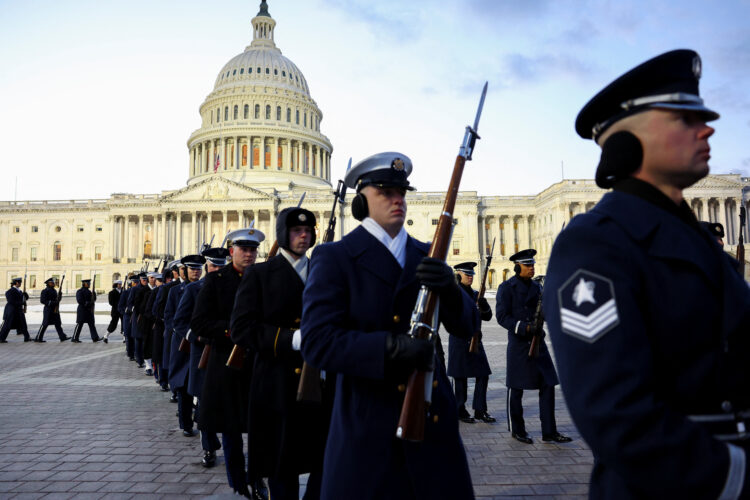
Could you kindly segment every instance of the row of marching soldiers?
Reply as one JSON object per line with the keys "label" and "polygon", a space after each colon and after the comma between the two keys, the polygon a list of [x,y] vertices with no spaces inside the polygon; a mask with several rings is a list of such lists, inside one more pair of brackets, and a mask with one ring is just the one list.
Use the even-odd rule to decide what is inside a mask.
{"label": "row of marching soldiers", "polygon": [[[337,242],[318,245],[309,260],[306,253],[315,243],[316,216],[300,206],[281,210],[276,222],[277,254],[256,265],[258,247],[266,235],[252,227],[229,232],[227,247],[210,248],[167,265],[167,273],[133,276],[134,285],[120,297],[128,355],[147,370],[177,402],[179,423],[185,437],[195,436],[196,423],[203,450],[203,464],[208,467],[216,464],[216,451],[222,447],[230,488],[247,498],[299,499],[299,475],[309,473],[304,498],[474,498],[465,451],[459,433],[455,397],[434,343],[408,335],[409,316],[421,285],[428,286],[440,295],[440,320],[449,333],[468,339],[479,329],[480,318],[473,298],[458,287],[453,270],[444,261],[427,257],[428,245],[412,239],[404,228],[411,161],[400,153],[382,153],[365,159],[346,173],[345,185],[358,191],[351,212],[363,224]],[[395,438],[406,381],[415,369],[435,372],[431,402],[422,443]],[[298,400],[298,387],[306,360],[321,391],[320,401]],[[247,455],[243,447],[243,433],[248,437]],[[235,362],[238,351],[242,356],[241,367]]]}

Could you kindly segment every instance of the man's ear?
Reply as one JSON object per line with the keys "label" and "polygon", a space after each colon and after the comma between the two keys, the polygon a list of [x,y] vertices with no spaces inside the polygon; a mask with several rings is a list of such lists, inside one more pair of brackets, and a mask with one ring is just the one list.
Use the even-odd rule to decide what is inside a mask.
{"label": "man's ear", "polygon": [[632,133],[628,131],[620,131],[611,135],[603,144],[600,162],[597,168],[595,179],[598,186],[606,189],[611,188],[617,181],[625,178],[640,168],[643,160],[643,149],[640,140]]}

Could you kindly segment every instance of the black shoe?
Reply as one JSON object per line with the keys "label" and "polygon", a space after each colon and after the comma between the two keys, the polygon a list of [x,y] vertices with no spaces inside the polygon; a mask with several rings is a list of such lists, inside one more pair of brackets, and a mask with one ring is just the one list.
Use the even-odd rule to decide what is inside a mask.
{"label": "black shoe", "polygon": [[106,337],[102,339],[104,343],[108,343],[108,337],[107,339]]}
{"label": "black shoe", "polygon": [[462,422],[469,423],[475,423],[475,419],[470,415],[464,406],[461,406],[458,411],[458,417]]}
{"label": "black shoe", "polygon": [[70,340],[70,337],[66,336],[62,338],[60,338],[60,342],[64,342]]}
{"label": "black shoe", "polygon": [[174,394],[172,394],[169,401],[172,403],[177,403],[178,401],[178,399],[176,395]]}
{"label": "black shoe", "polygon": [[81,343],[81,341],[75,338],[74,337],[71,341],[71,342],[76,343]]}
{"label": "black shoe", "polygon": [[496,419],[489,414],[489,413],[485,411],[483,412],[475,412],[475,419],[480,420],[486,423],[492,423],[496,422]]}
{"label": "black shoe", "polygon": [[251,498],[254,500],[269,500],[268,490],[265,483],[262,478],[253,482],[251,486]]}
{"label": "black shoe", "polygon": [[183,430],[183,436],[188,437],[194,437],[196,434],[196,432],[192,429],[188,430]]}
{"label": "black shoe", "polygon": [[137,366],[139,368],[144,368],[145,366],[146,365],[142,363],[138,363]]}
{"label": "black shoe", "polygon": [[532,444],[533,440],[526,434],[520,435],[522,434],[517,434],[513,431],[512,436],[513,438],[525,444]]}
{"label": "black shoe", "polygon": [[216,464],[216,455],[215,451],[205,451],[201,462],[203,466],[207,468],[212,467]]}
{"label": "black shoe", "polygon": [[563,435],[558,432],[552,435],[544,436],[542,437],[542,441],[546,442],[567,443],[572,441],[572,438]]}
{"label": "black shoe", "polygon": [[7,340],[0,340],[0,343],[7,343]]}
{"label": "black shoe", "polygon": [[161,391],[164,392],[168,392],[169,390],[170,389],[166,386],[161,386]]}
{"label": "black shoe", "polygon": [[131,361],[135,361],[135,358],[131,356],[127,358]]}
{"label": "black shoe", "polygon": [[41,343],[45,343],[48,342],[44,340],[34,339],[34,342]]}
{"label": "black shoe", "polygon": [[148,376],[153,376],[153,372],[151,368],[145,370],[145,375]]}
{"label": "black shoe", "polygon": [[24,338],[24,342],[29,342],[33,340],[29,337],[30,338]]}

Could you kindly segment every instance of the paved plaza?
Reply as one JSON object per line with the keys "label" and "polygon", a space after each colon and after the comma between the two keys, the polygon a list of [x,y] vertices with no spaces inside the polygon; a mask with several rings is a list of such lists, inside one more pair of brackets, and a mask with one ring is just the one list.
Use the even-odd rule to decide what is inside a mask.
{"label": "paved plaza", "polygon": [[[201,498],[229,493],[221,450],[216,468],[202,468],[199,437],[185,438],[177,426],[176,407],[154,382],[126,358],[120,333],[111,335],[109,344],[92,342],[85,326],[79,344],[59,343],[54,328],[45,334],[46,343],[25,342],[12,331],[7,343],[0,346],[0,499],[47,498]],[[528,430],[536,442],[527,446],[510,438],[505,413],[506,392],[504,384],[506,333],[494,320],[484,324],[484,342],[493,371],[489,387],[489,410],[499,421],[495,424],[460,424],[477,498],[585,498],[593,457],[570,420],[559,387],[556,400],[559,431],[574,438],[571,444],[542,444],[536,393],[528,392],[523,397]],[[100,336],[104,334],[109,317],[105,297],[100,297],[96,319]],[[40,308],[30,305],[28,317],[32,338],[41,320]],[[74,314],[62,312],[65,333],[72,335]],[[73,312],[74,303],[62,308]],[[470,380],[469,398],[473,392]]]}

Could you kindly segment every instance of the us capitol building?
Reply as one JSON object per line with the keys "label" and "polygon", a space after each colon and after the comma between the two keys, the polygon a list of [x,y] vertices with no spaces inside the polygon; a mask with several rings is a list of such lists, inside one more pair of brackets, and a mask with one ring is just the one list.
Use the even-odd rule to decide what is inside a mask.
{"label": "us capitol building", "polygon": [[[106,199],[51,201],[0,201],[0,273],[9,284],[11,277],[27,275],[28,291],[39,293],[48,277],[65,275],[64,292],[78,288],[81,280],[95,274],[95,288],[106,291],[114,280],[150,261],[152,268],[159,259],[180,257],[194,252],[215,235],[214,245],[218,245],[227,231],[249,225],[251,221],[268,236],[258,251],[263,258],[273,243],[276,216],[283,208],[296,205],[305,192],[304,207],[315,213],[319,223],[319,238],[327,226],[333,199],[330,167],[333,145],[321,132],[322,112],[312,98],[304,74],[275,46],[274,33],[275,23],[264,0],[258,13],[252,20],[253,40],[243,52],[229,60],[217,75],[213,90],[199,107],[201,126],[188,137],[188,180],[182,189],[154,194],[115,193]],[[487,288],[494,289],[512,274],[508,257],[522,248],[537,248],[537,274],[544,274],[553,242],[565,223],[576,215],[592,208],[605,192],[588,179],[559,181],[534,196],[480,196],[475,192],[460,192],[454,216],[457,220],[447,262],[452,265],[469,260],[482,261],[494,238],[496,245]],[[743,190],[750,191],[750,179],[732,175],[710,175],[685,192],[686,198],[700,220],[719,221],[725,225],[727,250],[734,254],[738,237],[738,216]],[[408,193],[407,229],[411,235],[426,242],[432,238],[446,193],[438,192]],[[336,240],[357,226],[346,202],[337,214]]]}

